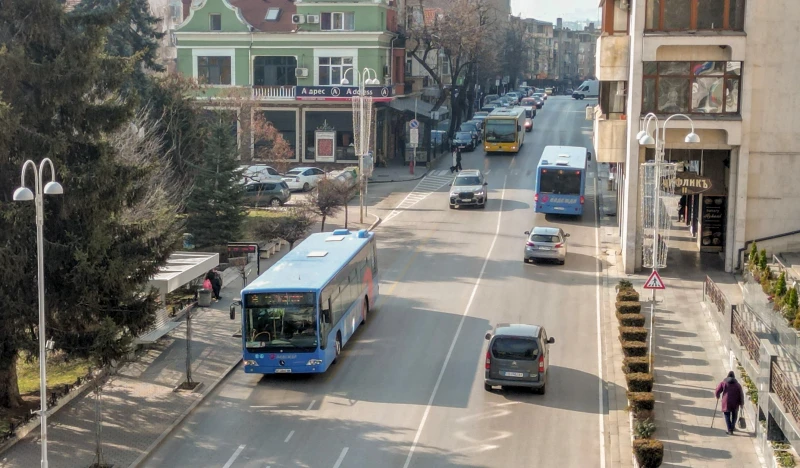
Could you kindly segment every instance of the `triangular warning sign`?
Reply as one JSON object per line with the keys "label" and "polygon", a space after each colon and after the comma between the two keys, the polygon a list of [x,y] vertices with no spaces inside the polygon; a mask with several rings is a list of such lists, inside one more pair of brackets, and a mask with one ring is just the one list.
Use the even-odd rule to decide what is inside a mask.
{"label": "triangular warning sign", "polygon": [[661,290],[665,289],[665,285],[657,271],[654,270],[649,277],[645,283],[644,289],[654,289]]}

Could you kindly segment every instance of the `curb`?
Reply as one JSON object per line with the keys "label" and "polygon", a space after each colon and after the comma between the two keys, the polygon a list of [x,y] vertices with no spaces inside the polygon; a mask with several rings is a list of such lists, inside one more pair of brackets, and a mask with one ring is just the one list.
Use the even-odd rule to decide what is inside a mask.
{"label": "curb", "polygon": [[371,214],[372,217],[373,215],[376,219],[376,221],[371,224],[367,230],[370,231],[372,231],[381,223],[382,219],[378,216],[374,214]]}
{"label": "curb", "polygon": [[215,380],[212,384],[207,387],[205,392],[186,409],[160,436],[135,460],[129,466],[129,468],[135,468],[139,466],[149,458],[153,451],[155,451],[182,423],[205,399],[241,362],[243,358],[239,357],[229,368],[224,371],[220,377]]}
{"label": "curb", "polygon": [[372,184],[390,183],[399,182],[403,182],[419,180],[423,178],[428,175],[428,174],[427,170],[426,173],[425,173],[420,176],[404,179],[381,180],[370,180],[369,183]]}

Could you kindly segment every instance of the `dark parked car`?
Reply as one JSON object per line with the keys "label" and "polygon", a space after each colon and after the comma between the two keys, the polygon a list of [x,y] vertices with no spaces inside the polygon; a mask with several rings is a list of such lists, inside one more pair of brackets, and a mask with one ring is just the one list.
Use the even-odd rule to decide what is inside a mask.
{"label": "dark parked car", "polygon": [[268,206],[277,207],[283,205],[292,197],[288,185],[282,181],[275,181],[273,182],[254,182],[246,184],[244,188],[244,203],[249,206]]}
{"label": "dark parked car", "polygon": [[481,140],[481,132],[478,126],[474,123],[469,122],[465,122],[460,125],[458,132],[470,132],[472,133],[476,143],[476,146]]}
{"label": "dark parked car", "polygon": [[493,101],[499,98],[500,96],[496,94],[490,94],[484,96],[483,101],[484,105]]}
{"label": "dark parked car", "polygon": [[543,327],[535,325],[519,324],[498,324],[493,333],[488,333],[484,336],[488,343],[485,359],[485,373],[484,386],[486,391],[491,391],[494,386],[511,387],[526,387],[541,394],[545,394],[549,362],[549,346],[555,342],[554,338],[548,336]]}
{"label": "dark parked car", "polygon": [[453,145],[458,146],[468,151],[473,151],[476,147],[475,140],[471,132],[457,132],[453,140]]}

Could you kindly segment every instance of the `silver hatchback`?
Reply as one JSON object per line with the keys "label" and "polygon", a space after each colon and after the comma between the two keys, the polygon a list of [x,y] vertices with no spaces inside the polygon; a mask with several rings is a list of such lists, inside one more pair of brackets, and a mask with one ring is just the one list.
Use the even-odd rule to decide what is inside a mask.
{"label": "silver hatchback", "polygon": [[569,235],[559,228],[553,227],[535,227],[530,231],[525,231],[527,238],[524,253],[524,262],[528,263],[537,260],[554,260],[563,266],[567,255],[567,239]]}

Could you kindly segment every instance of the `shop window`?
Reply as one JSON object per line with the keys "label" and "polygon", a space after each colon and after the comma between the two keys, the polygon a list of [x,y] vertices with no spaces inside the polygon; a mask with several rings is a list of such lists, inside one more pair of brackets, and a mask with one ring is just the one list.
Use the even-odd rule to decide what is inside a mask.
{"label": "shop window", "polygon": [[254,62],[254,86],[296,86],[297,82],[295,71],[297,67],[297,61],[296,57],[280,56],[274,57],[255,57]]}
{"label": "shop window", "polygon": [[743,31],[744,8],[745,0],[648,0],[646,10],[646,22],[645,29],[649,31],[680,31],[703,30],[732,30]]}
{"label": "shop window", "polygon": [[354,31],[354,12],[331,12],[329,13],[322,13],[320,20],[320,29],[324,31]]}
{"label": "shop window", "polygon": [[231,85],[231,57],[227,56],[197,56],[197,77],[199,84],[212,85]]}
{"label": "shop window", "polygon": [[355,84],[355,78],[352,71],[347,71],[353,69],[353,57],[320,57],[318,71],[318,84],[321,86],[336,86],[340,85],[343,78],[347,77],[350,82]]}
{"label": "shop window", "polygon": [[645,62],[644,68],[642,112],[713,114],[739,113],[739,97],[741,62]]}

